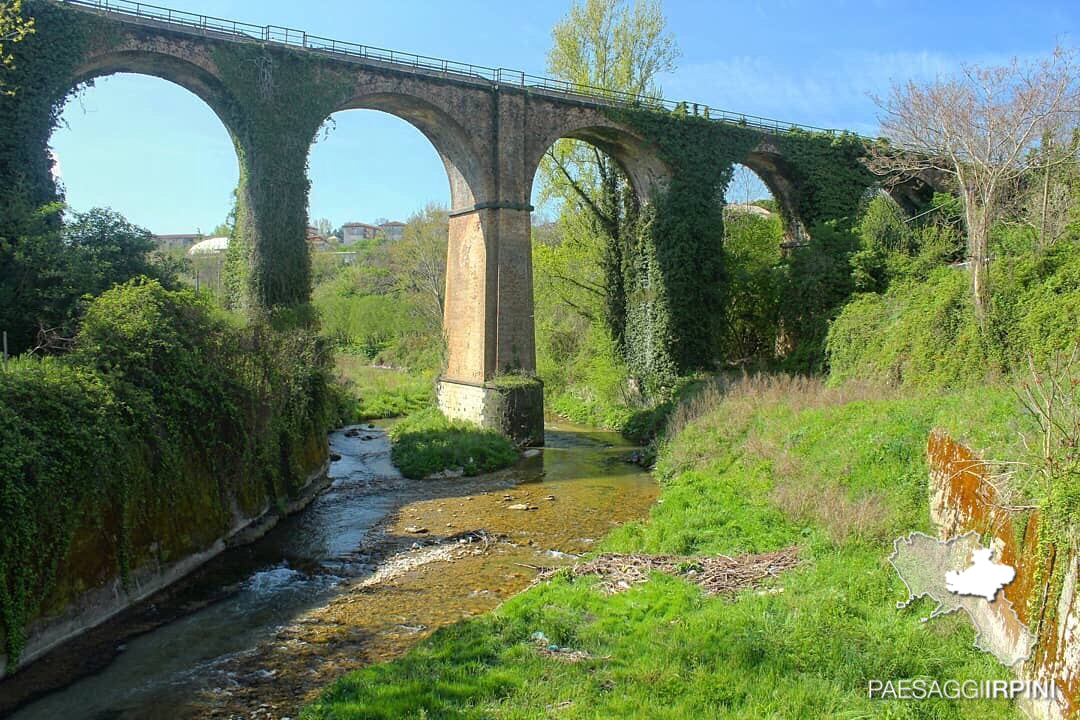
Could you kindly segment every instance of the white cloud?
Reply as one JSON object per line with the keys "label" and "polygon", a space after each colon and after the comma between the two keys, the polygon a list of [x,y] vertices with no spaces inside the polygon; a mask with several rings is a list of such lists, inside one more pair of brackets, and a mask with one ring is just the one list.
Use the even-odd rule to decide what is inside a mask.
{"label": "white cloud", "polygon": [[663,85],[668,99],[702,102],[717,108],[804,124],[853,130],[865,134],[876,134],[878,110],[871,96],[886,94],[893,83],[909,80],[928,80],[958,72],[963,64],[1002,64],[1011,61],[1011,56],[992,54],[961,57],[935,51],[886,52],[865,51],[821,53],[794,67],[765,55],[744,55],[684,66]]}

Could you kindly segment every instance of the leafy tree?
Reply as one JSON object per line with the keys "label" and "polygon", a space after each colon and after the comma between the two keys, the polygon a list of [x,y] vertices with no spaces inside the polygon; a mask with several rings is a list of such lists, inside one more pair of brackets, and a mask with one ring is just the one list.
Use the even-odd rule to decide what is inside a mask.
{"label": "leafy tree", "polygon": [[1065,152],[1051,152],[1050,138],[1074,137],[1080,103],[1080,85],[1076,65],[1076,51],[1058,46],[1048,58],[1026,64],[1014,59],[1010,64],[997,67],[965,66],[959,76],[919,85],[913,81],[893,87],[889,97],[876,100],[884,112],[881,130],[891,143],[877,146],[872,162],[879,172],[902,175],[943,174],[954,179],[964,205],[975,313],[979,326],[985,326],[990,295],[988,277],[990,227],[1001,209],[1003,198],[1025,174],[1044,172],[1057,165],[1076,162],[1075,143]]}
{"label": "leafy tree", "polygon": [[436,325],[442,324],[445,303],[446,267],[448,251],[449,216],[445,207],[432,203],[408,219],[401,240],[387,245],[391,273],[394,277],[397,289],[415,297],[425,316]]}
{"label": "leafy tree", "polygon": [[[587,0],[575,4],[553,30],[553,45],[548,56],[548,71],[557,78],[609,92],[653,96],[660,95],[659,75],[674,70],[679,53],[658,2],[636,0],[632,5],[626,0]],[[624,339],[627,306],[624,273],[626,247],[633,242],[632,227],[639,213],[637,198],[626,176],[614,160],[594,146],[566,138],[557,142],[547,153],[539,173],[541,202],[555,201],[568,225],[590,232],[604,240],[598,253],[584,260],[580,276],[565,276],[564,282],[592,283],[588,276],[595,273],[588,265],[598,266],[603,277],[599,285],[604,319],[620,347]]]}
{"label": "leafy tree", "polygon": [[888,267],[890,256],[911,253],[914,245],[914,237],[899,206],[883,192],[869,200],[856,229],[860,246],[851,258],[854,287],[855,292],[880,292],[885,290],[890,279]]}
{"label": "leafy tree", "polygon": [[14,58],[10,50],[10,45],[22,41],[25,37],[34,32],[34,18],[23,18],[22,13],[22,0],[6,0],[0,3],[0,95],[15,95],[16,88],[7,86],[5,73],[14,67]]}
{"label": "leafy tree", "polygon": [[25,223],[15,242],[0,241],[0,251],[10,259],[0,270],[0,328],[8,330],[13,353],[31,349],[54,350],[66,348],[66,340],[74,335],[85,306],[84,297],[97,295],[117,284],[139,276],[148,276],[174,282],[168,271],[149,257],[154,245],[152,233],[130,223],[116,212],[106,209],[93,209],[85,213],[75,213],[61,231],[51,230],[47,218],[60,212],[60,206],[51,206],[40,211]]}

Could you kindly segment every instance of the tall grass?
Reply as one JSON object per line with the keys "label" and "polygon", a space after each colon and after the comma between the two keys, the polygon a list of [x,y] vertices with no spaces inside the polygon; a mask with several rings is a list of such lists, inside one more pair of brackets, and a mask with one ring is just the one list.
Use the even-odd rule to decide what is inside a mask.
{"label": "tall grass", "polygon": [[335,375],[339,385],[343,387],[350,406],[346,414],[351,422],[380,418],[400,417],[431,406],[434,401],[434,379],[426,375],[411,374],[400,370],[372,366],[366,357],[338,353],[335,362]]}
{"label": "tall grass", "polygon": [[[1015,718],[1017,712],[1007,702],[934,700],[911,703],[867,699],[869,679],[1006,679],[1007,671],[991,656],[972,647],[975,631],[966,616],[953,614],[922,624],[930,605],[921,601],[902,611],[895,604],[907,590],[886,561],[893,538],[913,530],[930,531],[925,444],[930,428],[941,426],[997,453],[1008,447],[1020,416],[1016,398],[1004,388],[986,388],[978,394],[907,393],[867,383],[832,387],[816,379],[794,376],[748,376],[719,381],[702,389],[673,413],[656,468],[663,491],[647,522],[627,523],[606,538],[602,549],[623,552],[728,555],[800,546],[801,567],[780,576],[771,592],[746,591],[732,601],[708,597],[681,579],[662,576],[611,597],[598,592],[590,581],[560,577],[517,596],[490,615],[442,630],[400,661],[359,671],[340,681],[302,715],[306,718],[713,718]],[[538,631],[558,645],[584,651],[592,658],[572,665],[542,656],[529,638]]]}

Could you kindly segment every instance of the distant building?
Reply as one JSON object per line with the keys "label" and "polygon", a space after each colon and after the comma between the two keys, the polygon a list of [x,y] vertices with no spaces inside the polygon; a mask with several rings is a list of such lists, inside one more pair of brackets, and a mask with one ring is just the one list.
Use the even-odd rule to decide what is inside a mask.
{"label": "distant building", "polygon": [[229,237],[215,237],[206,239],[196,243],[187,252],[188,256],[211,255],[224,252],[229,246]]}
{"label": "distant building", "polygon": [[313,226],[307,226],[307,240],[309,248],[312,252],[321,252],[329,249],[329,245],[326,239],[322,236],[317,228]]}
{"label": "distant building", "polygon": [[386,238],[390,240],[399,240],[404,237],[405,223],[395,221],[391,221],[378,226],[379,231],[381,231]]}
{"label": "distant building", "polygon": [[170,235],[155,235],[154,240],[158,249],[164,251],[189,248],[204,238],[201,234],[172,234]]}
{"label": "distant building", "polygon": [[768,217],[773,214],[766,208],[750,203],[729,203],[724,206],[725,212],[739,213],[758,216],[759,217]]}
{"label": "distant building", "polygon": [[363,223],[346,223],[342,228],[342,245],[350,245],[365,239],[374,239],[380,230],[378,226]]}

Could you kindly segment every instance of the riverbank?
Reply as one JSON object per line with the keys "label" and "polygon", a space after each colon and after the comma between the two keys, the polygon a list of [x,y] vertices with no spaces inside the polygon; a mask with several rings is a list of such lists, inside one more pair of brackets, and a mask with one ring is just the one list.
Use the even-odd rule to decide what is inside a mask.
{"label": "riverbank", "polygon": [[0,675],[11,673],[52,648],[130,606],[201,565],[240,535],[271,522],[303,497],[327,464],[326,431],[333,413],[327,383],[328,355],[307,328],[280,328],[264,320],[237,321],[189,290],[173,290],[143,277],[109,289],[89,302],[70,351],[59,355],[24,355],[7,364],[0,376],[0,489]]}
{"label": "riverbank", "polygon": [[557,423],[548,426],[546,448],[505,471],[469,478],[412,481],[402,477],[391,465],[389,441],[380,427],[332,433],[331,486],[304,511],[290,518],[252,545],[232,550],[192,577],[176,608],[168,596],[155,597],[141,608],[152,618],[178,610],[171,623],[105,647],[112,662],[102,671],[25,707],[14,720],[89,720],[105,716],[126,720],[229,717],[292,718],[332,680],[363,665],[397,658],[440,626],[485,613],[529,584],[537,567],[571,562],[617,524],[642,518],[658,493],[652,477],[624,461],[633,449],[614,434]]}
{"label": "riverbank", "polygon": [[[925,447],[931,428],[942,427],[993,457],[1007,457],[1017,430],[1026,428],[1011,393],[987,388],[977,394],[919,394],[858,385],[830,388],[813,380],[771,379],[740,383],[721,394],[707,392],[673,418],[673,437],[662,449],[656,471],[663,491],[647,522],[629,523],[613,531],[599,546],[607,551],[712,556],[799,548],[800,565],[778,577],[770,589],[746,590],[732,599],[705,596],[694,583],[664,574],[611,596],[598,591],[595,580],[560,575],[509,600],[492,613],[445,628],[397,662],[367,667],[339,680],[302,713],[304,718],[437,718],[632,717],[849,717],[1014,718],[1017,711],[1004,701],[930,700],[912,704],[867,699],[868,680],[912,677],[1006,680],[1009,672],[993,657],[974,648],[972,624],[956,614],[921,623],[933,605],[923,599],[900,611],[895,603],[908,597],[903,584],[886,561],[894,538],[915,530],[931,532]],[[536,637],[576,653],[577,663],[544,652]]]}

